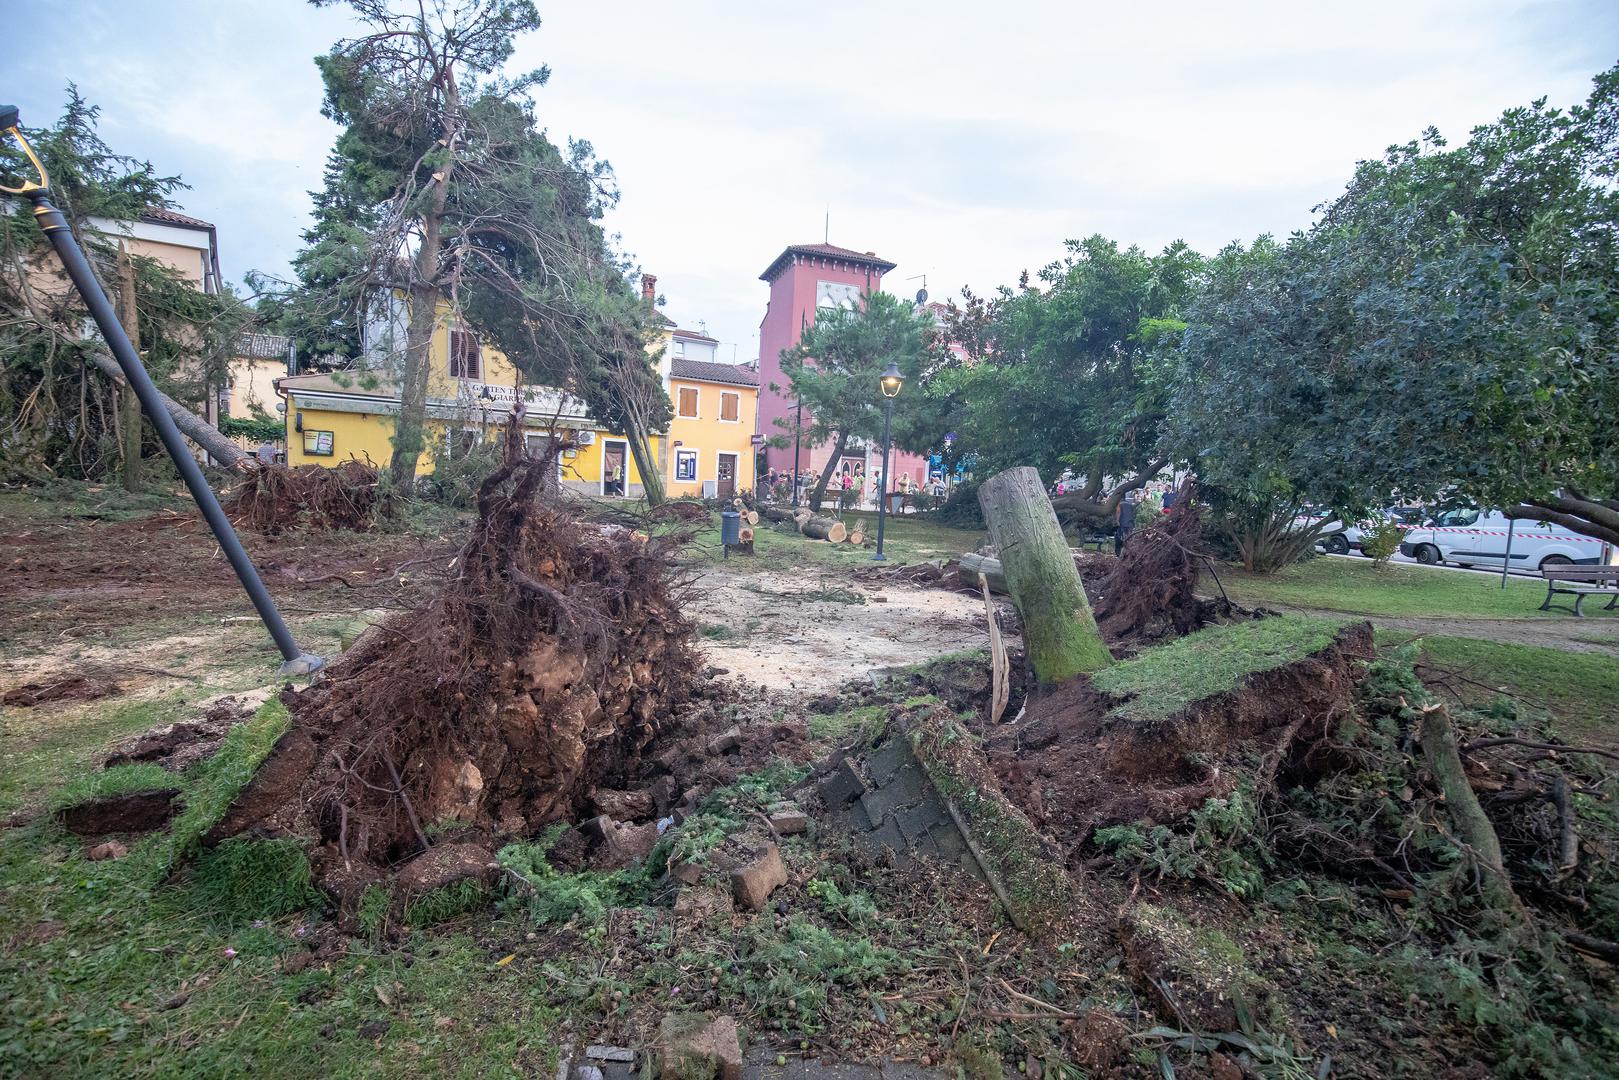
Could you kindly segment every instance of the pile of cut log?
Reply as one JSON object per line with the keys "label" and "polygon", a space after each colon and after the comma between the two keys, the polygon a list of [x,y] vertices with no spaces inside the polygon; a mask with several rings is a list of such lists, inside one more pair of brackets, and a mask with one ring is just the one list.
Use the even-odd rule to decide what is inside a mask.
{"label": "pile of cut log", "polygon": [[845,542],[857,546],[863,545],[865,538],[862,524],[857,521],[851,529],[838,519],[817,515],[805,508],[789,508],[766,506],[754,516],[762,515],[765,520],[780,525],[785,532],[790,525],[792,530],[813,539],[823,540],[836,544]]}

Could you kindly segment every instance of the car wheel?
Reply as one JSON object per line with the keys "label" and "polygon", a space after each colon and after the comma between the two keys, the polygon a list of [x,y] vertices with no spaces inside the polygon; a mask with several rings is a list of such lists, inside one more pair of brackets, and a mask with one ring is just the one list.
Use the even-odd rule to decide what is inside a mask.
{"label": "car wheel", "polygon": [[1349,550],[1348,541],[1340,533],[1327,537],[1323,544],[1325,549],[1329,554],[1340,555],[1347,554]]}
{"label": "car wheel", "polygon": [[1572,560],[1566,556],[1554,554],[1546,557],[1539,563],[1541,570],[1550,567],[1555,567],[1572,565]]}
{"label": "car wheel", "polygon": [[1436,565],[1443,561],[1439,548],[1430,544],[1424,544],[1417,547],[1416,558],[1419,563],[1425,565]]}

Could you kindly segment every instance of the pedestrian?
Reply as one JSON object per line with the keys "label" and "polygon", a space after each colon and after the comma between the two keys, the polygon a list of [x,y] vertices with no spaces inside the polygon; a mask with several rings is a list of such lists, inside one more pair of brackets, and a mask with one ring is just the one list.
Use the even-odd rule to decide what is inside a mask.
{"label": "pedestrian", "polygon": [[258,462],[262,465],[269,465],[274,463],[275,459],[275,447],[273,443],[267,440],[258,447],[256,454]]}
{"label": "pedestrian", "polygon": [[1135,492],[1130,492],[1119,502],[1116,511],[1115,546],[1115,556],[1121,553],[1123,544],[1133,529],[1136,510],[1136,503]]}

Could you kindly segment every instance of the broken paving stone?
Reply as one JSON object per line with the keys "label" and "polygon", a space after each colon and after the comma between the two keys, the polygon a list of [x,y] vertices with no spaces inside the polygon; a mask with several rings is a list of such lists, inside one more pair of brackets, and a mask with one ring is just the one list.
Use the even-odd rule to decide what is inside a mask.
{"label": "broken paving stone", "polygon": [[653,816],[655,806],[653,793],[645,791],[624,791],[608,789],[597,789],[591,793],[591,801],[599,813],[620,821],[633,821]]}
{"label": "broken paving stone", "polygon": [[670,1013],[660,1023],[658,1041],[659,1075],[665,1080],[742,1080],[742,1055],[736,1022],[729,1016],[711,1017],[707,1014]]}
{"label": "broken paving stone", "polygon": [[109,841],[97,845],[89,849],[86,854],[86,858],[91,861],[100,861],[121,859],[129,853],[125,845],[117,841]]}
{"label": "broken paving stone", "polygon": [[739,726],[734,726],[710,739],[707,745],[707,751],[710,756],[716,756],[738,748],[741,743],[741,732]]}
{"label": "broken paving stone", "polygon": [[691,886],[695,885],[701,880],[706,868],[701,864],[693,862],[682,862],[670,867],[669,876],[684,885]]}
{"label": "broken paving stone", "polygon": [[487,883],[499,872],[499,865],[488,849],[476,844],[462,843],[458,844],[439,844],[425,851],[403,867],[395,878],[398,885],[408,896],[421,896],[440,888],[469,878]]}
{"label": "broken paving stone", "polygon": [[592,820],[593,830],[599,831],[601,843],[591,860],[591,865],[598,870],[620,869],[644,860],[656,845],[659,835],[658,825],[654,822],[638,825],[617,822],[605,816]]}
{"label": "broken paving stone", "polygon": [[697,888],[686,888],[681,890],[675,901],[674,912],[677,918],[695,921],[701,921],[720,914],[729,914],[734,911],[733,896],[717,889]]}
{"label": "broken paving stone", "polygon": [[768,817],[769,824],[776,834],[784,836],[800,834],[806,832],[808,827],[808,816],[801,811],[773,811]]}
{"label": "broken paving stone", "polygon": [[819,789],[821,796],[830,808],[839,809],[865,793],[867,789],[865,781],[848,760],[844,759],[839,762],[827,777],[820,782]]}
{"label": "broken paving stone", "polygon": [[593,1044],[586,1047],[585,1053],[586,1059],[624,1063],[633,1063],[635,1055],[633,1049],[625,1047],[597,1044]]}
{"label": "broken paving stone", "polygon": [[572,1080],[604,1080],[603,1071],[597,1065],[586,1063],[581,1063],[573,1067],[571,1074]]}
{"label": "broken paving stone", "polygon": [[752,862],[734,871],[731,876],[732,891],[738,904],[746,909],[757,911],[762,909],[771,894],[788,880],[787,871],[776,843],[764,845]]}

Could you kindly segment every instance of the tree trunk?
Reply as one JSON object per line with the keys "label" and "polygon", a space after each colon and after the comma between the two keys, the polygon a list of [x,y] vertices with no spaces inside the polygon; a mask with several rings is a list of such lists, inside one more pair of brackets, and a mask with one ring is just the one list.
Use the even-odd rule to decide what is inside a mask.
{"label": "tree trunk", "polygon": [[400,382],[400,405],[395,427],[393,455],[388,469],[396,491],[407,492],[413,485],[421,454],[425,446],[426,401],[431,369],[431,345],[438,322],[438,306],[442,298],[439,275],[450,175],[455,166],[454,157],[458,140],[459,97],[453,76],[447,76],[445,114],[449,118],[444,138],[449,158],[429,181],[431,185],[421,217],[421,233],[409,289],[410,317],[407,333],[404,368]]}
{"label": "tree trunk", "polygon": [[1433,704],[1423,707],[1420,725],[1420,743],[1428,766],[1440,784],[1447,811],[1460,838],[1480,865],[1481,888],[1486,901],[1498,910],[1517,911],[1521,906],[1504,868],[1499,839],[1469,782],[1458,750],[1453,727],[1443,705]]}
{"label": "tree trunk", "polygon": [[[208,452],[220,466],[231,468],[248,459],[249,455],[204,419],[159,390],[159,398],[181,432]],[[85,359],[115,382],[123,379],[122,371],[117,362],[104,347],[85,352]]]}
{"label": "tree trunk", "polygon": [[820,517],[810,517],[802,523],[801,532],[805,535],[817,539],[829,540],[834,543],[842,542],[846,535],[846,528],[842,522],[832,518]]}
{"label": "tree trunk", "polygon": [[[119,426],[122,483],[126,491],[137,492],[141,487],[141,454],[142,440],[141,409],[138,399],[125,380],[118,390]],[[124,244],[119,242],[117,261],[119,275],[118,314],[123,328],[137,354],[141,352],[140,336],[136,298],[136,284],[133,264]]]}
{"label": "tree trunk", "polygon": [[648,507],[657,507],[666,501],[666,493],[661,472],[657,460],[650,447],[645,429],[640,419],[631,419],[626,410],[626,439],[641,479],[644,497]]}
{"label": "tree trunk", "polygon": [[1093,618],[1072,554],[1035,468],[1019,466],[996,475],[980,486],[978,496],[983,515],[999,554],[1008,589],[1021,616],[1026,653],[1038,682],[1052,684],[1106,667],[1112,659]]}
{"label": "tree trunk", "polygon": [[831,454],[810,494],[809,506],[812,511],[819,512],[831,477],[836,470],[847,441],[847,433],[839,432]]}
{"label": "tree trunk", "polygon": [[781,523],[796,523],[797,515],[790,509],[766,506],[759,512],[767,521]]}
{"label": "tree trunk", "polygon": [[992,592],[1007,594],[1008,590],[1001,562],[996,559],[969,553],[959,557],[959,576],[963,584],[975,586],[985,583]]}

